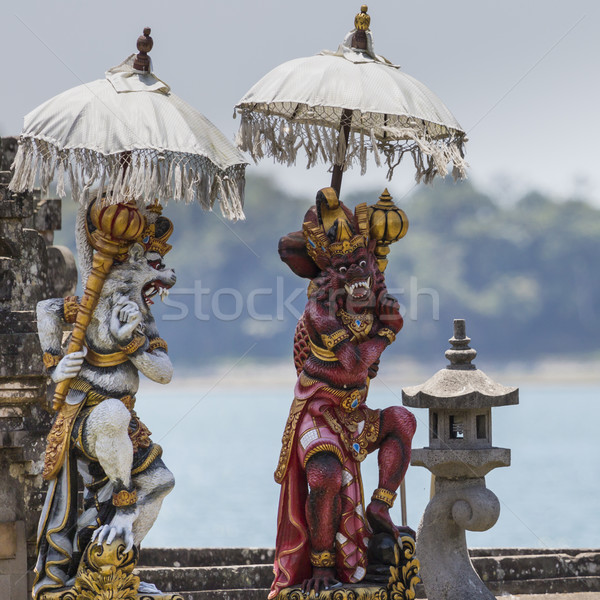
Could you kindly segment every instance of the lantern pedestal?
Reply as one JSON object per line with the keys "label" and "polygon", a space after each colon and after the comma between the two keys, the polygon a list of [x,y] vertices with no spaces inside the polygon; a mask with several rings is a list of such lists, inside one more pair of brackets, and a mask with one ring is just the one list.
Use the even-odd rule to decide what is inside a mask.
{"label": "lantern pedestal", "polygon": [[434,494],[423,515],[417,535],[417,553],[421,566],[420,572],[428,600],[494,600],[495,596],[487,589],[473,568],[467,549],[465,531],[486,531],[495,524],[500,514],[499,500],[485,485],[485,475],[494,468],[510,465],[510,449],[492,447],[492,407],[518,403],[518,389],[505,387],[493,381],[471,363],[477,352],[468,346],[470,340],[465,334],[465,321],[456,319],[454,323],[454,337],[449,340],[453,347],[445,353],[451,364],[439,371],[424,384],[403,389],[403,405],[429,409],[429,447],[413,450],[411,464],[427,468],[435,477]]}
{"label": "lantern pedestal", "polygon": [[418,543],[417,550],[421,568],[420,574],[429,600],[462,600],[467,597],[471,600],[494,600],[495,596],[484,585],[474,569],[468,554],[465,531],[484,531],[490,529],[496,522],[500,513],[499,499],[486,487],[484,478],[460,479],[435,478],[435,494],[425,510],[417,534]]}

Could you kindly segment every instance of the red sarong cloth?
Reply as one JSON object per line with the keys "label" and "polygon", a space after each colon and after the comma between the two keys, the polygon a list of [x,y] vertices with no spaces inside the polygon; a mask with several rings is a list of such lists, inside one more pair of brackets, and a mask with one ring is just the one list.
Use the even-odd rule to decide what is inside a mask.
{"label": "red sarong cloth", "polygon": [[380,411],[372,410],[361,404],[349,413],[340,408],[341,399],[350,392],[329,387],[323,382],[311,381],[301,375],[296,385],[295,396],[284,435],[282,453],[275,478],[281,485],[278,515],[274,578],[269,598],[274,598],[283,588],[299,584],[311,577],[309,530],[305,514],[308,487],[304,468],[308,459],[315,453],[329,451],[337,456],[343,467],[341,498],[341,517],[336,538],[336,571],[339,580],[345,583],[356,583],[364,577],[367,563],[366,550],[371,531],[365,520],[360,462],[373,447],[378,435]]}

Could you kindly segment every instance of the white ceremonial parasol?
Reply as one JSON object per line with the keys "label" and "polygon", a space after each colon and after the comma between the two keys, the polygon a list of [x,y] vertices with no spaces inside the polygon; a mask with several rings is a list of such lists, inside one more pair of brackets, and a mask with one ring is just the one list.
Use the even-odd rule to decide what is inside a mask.
{"label": "white ceremonial parasol", "polygon": [[[85,335],[107,277],[115,260],[122,260],[150,223],[148,206],[171,199],[191,202],[196,198],[205,209],[210,209],[218,201],[224,216],[231,219],[243,218],[243,196],[246,161],[242,153],[205,117],[170,91],[169,86],[153,74],[148,53],[153,45],[149,27],[137,41],[138,54],[129,57],[119,65],[108,70],[105,78],[73,88],[47,101],[27,115],[14,164],[14,174],[9,187],[16,192],[32,190],[37,178],[45,190],[57,176],[57,193],[64,197],[66,183],[70,184],[73,197],[82,204],[76,224],[76,237],[81,274],[84,279],[84,293],[79,301],[76,319],[67,350],[67,355],[79,351],[86,344]],[[55,389],[53,407],[60,413],[53,427],[63,427],[77,413],[65,400],[73,379],[59,381]],[[52,480],[60,470],[67,437],[59,437],[62,445],[53,447],[49,436],[44,477]]]}
{"label": "white ceremonial parasol", "polygon": [[355,20],[355,29],[349,33],[336,52],[324,51],[315,56],[297,59],[281,64],[266,75],[248,91],[235,107],[242,117],[237,144],[255,159],[271,156],[278,162],[289,165],[295,164],[298,152],[302,147],[308,158],[307,169],[321,161],[334,165],[331,185],[339,192],[342,172],[355,163],[360,163],[362,175],[366,171],[368,150],[372,154],[378,167],[383,161],[388,167],[387,178],[391,179],[395,168],[407,153],[412,156],[416,170],[416,180],[429,182],[437,175],[445,176],[452,162],[454,178],[464,178],[466,169],[463,147],[466,140],[465,133],[452,114],[435,94],[424,85],[384,58],[374,53],[367,6],[363,5]]}
{"label": "white ceremonial parasol", "polygon": [[56,175],[58,195],[64,196],[67,182],[71,186],[73,197],[85,203],[93,186],[106,195],[108,202],[119,202],[127,198],[146,203],[172,199],[188,202],[197,199],[205,209],[210,209],[217,200],[225,217],[232,219],[243,218],[243,195],[246,161],[242,153],[203,115],[170,91],[169,86],[152,73],[150,58],[147,54],[153,45],[149,27],[138,40],[139,54],[130,56],[119,65],[108,70],[105,78],[72,88],[42,104],[27,115],[14,165],[15,172],[10,186],[13,191],[20,192],[32,189],[37,177],[45,190]]}

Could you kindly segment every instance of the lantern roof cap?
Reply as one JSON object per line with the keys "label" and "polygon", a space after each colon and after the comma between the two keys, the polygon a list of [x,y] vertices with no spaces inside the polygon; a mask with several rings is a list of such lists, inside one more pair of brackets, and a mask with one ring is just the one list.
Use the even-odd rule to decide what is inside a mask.
{"label": "lantern roof cap", "polygon": [[519,404],[519,390],[515,387],[506,387],[494,381],[472,363],[478,352],[469,347],[470,339],[465,334],[465,319],[454,319],[454,335],[449,341],[452,347],[444,353],[451,363],[436,373],[423,384],[404,388],[402,392],[403,405],[417,408],[427,408],[473,410],[490,407]]}

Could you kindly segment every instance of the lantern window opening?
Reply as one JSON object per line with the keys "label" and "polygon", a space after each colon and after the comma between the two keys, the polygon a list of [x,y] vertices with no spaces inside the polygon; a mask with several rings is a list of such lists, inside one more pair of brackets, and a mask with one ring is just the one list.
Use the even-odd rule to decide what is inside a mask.
{"label": "lantern window opening", "polygon": [[476,431],[477,439],[487,439],[488,435],[487,428],[487,419],[485,414],[476,416]]}
{"label": "lantern window opening", "polygon": [[450,432],[450,439],[460,439],[460,440],[464,439],[464,427],[462,419],[451,414],[449,418]]}
{"label": "lantern window opening", "polygon": [[436,412],[432,412],[431,415],[431,429],[432,439],[438,439],[438,415]]}

